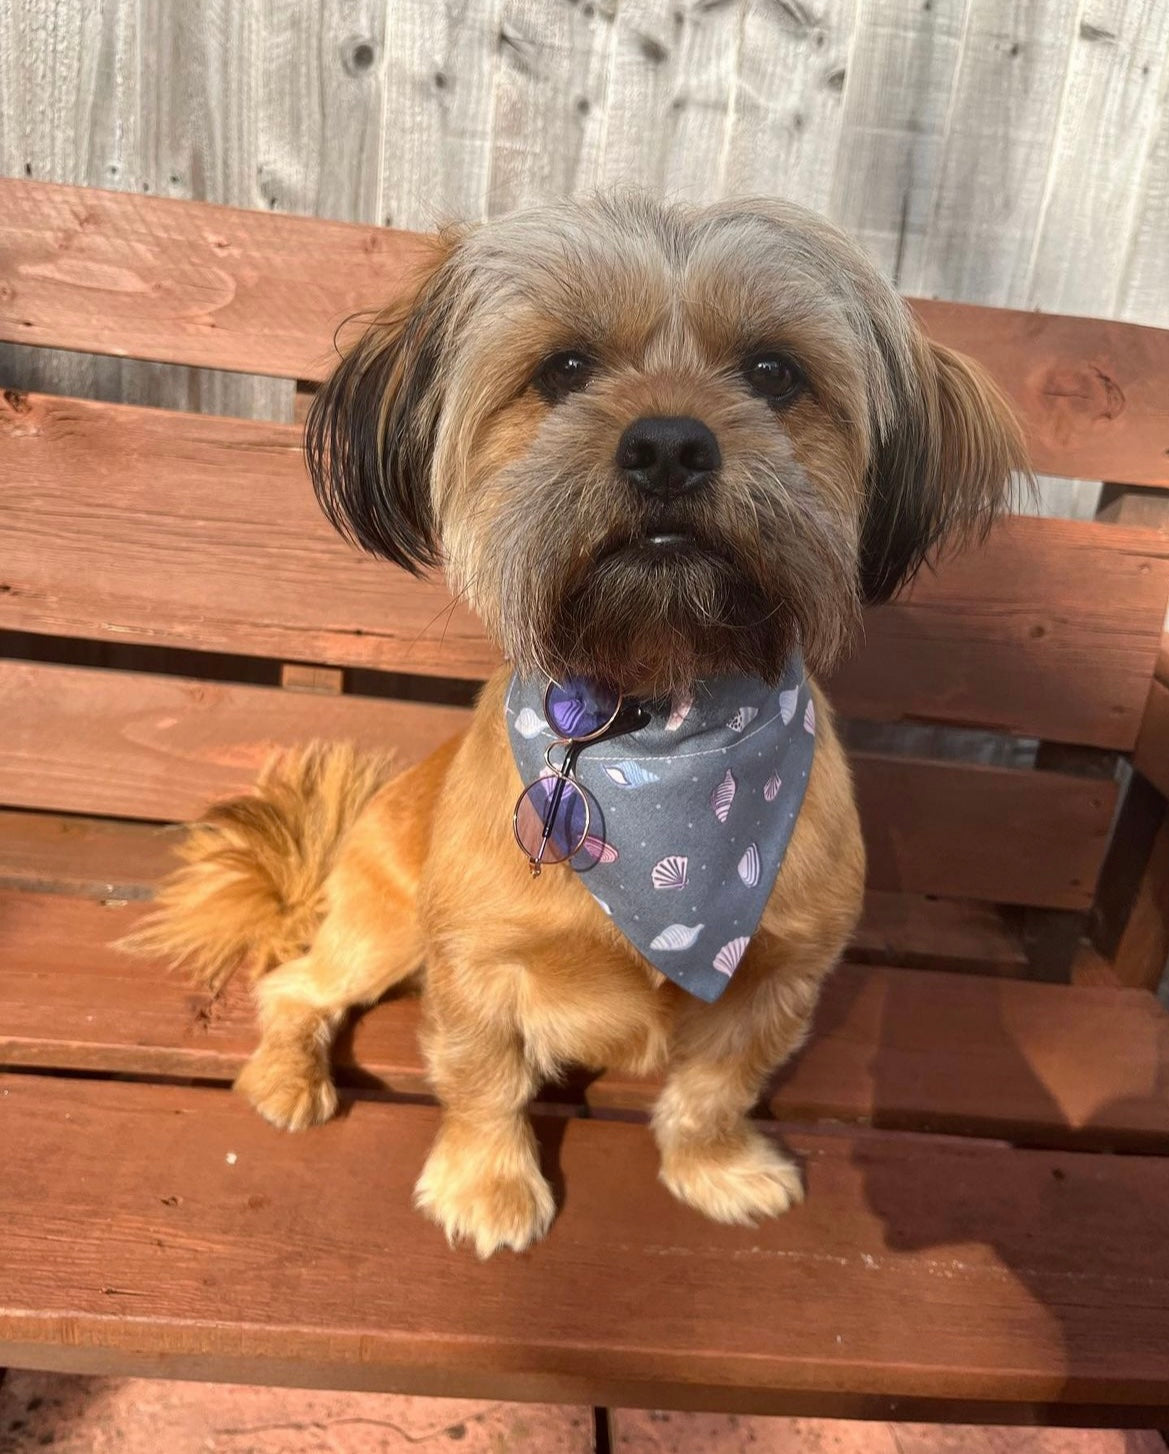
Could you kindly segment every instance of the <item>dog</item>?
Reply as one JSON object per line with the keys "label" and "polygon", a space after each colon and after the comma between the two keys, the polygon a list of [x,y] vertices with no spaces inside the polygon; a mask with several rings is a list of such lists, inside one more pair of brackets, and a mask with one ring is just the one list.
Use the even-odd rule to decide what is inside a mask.
{"label": "dog", "polygon": [[[236,1087],[275,1126],[300,1130],[335,1113],[329,1046],[344,1015],[416,976],[422,983],[425,1061],[444,1114],[417,1186],[416,1203],[449,1237],[481,1255],[526,1248],[548,1231],[556,1210],[525,1109],[542,1083],[572,1064],[664,1077],[651,1121],[667,1189],[707,1217],[738,1224],[781,1213],[803,1197],[799,1168],[748,1119],[769,1075],[803,1043],[824,978],[838,961],[860,916],[865,860],[848,765],[818,682],[854,641],[862,607],[888,600],[938,549],[983,533],[1027,464],[1018,426],[1003,398],[972,363],[925,338],[909,309],[849,239],[820,217],[779,201],[737,201],[697,209],[628,195],[558,203],[441,235],[407,303],[379,315],[316,396],[306,430],[309,471],[328,519],[361,548],[415,573],[438,567],[479,616],[508,663],[483,687],[467,731],[406,771],[342,745],[312,745],[269,764],[253,792],[215,806],[190,830],[183,867],[166,884],[130,946],[184,964],[213,991],[241,964],[253,972],[262,1036]],[[518,847],[519,725],[540,724],[541,687],[583,679],[671,731],[708,682],[749,685],[781,733],[799,729],[767,704],[798,703],[815,744],[779,860],[764,872],[757,920],[720,950],[720,991],[691,993],[574,868]],[[660,756],[624,772],[659,785],[660,804],[606,808],[634,825],[680,801]],[[551,745],[544,790],[573,777],[551,747],[565,735],[544,724],[534,746]],[[687,886],[684,854],[657,863],[653,888]],[[720,778],[706,839],[735,820]],[[667,950],[708,930],[683,921],[656,935]],[[744,884],[761,874],[753,843],[738,862]],[[727,724],[744,737],[760,708],[739,709]],[[527,713],[510,701],[516,683],[534,683]],[[753,813],[781,780],[773,771]]]}

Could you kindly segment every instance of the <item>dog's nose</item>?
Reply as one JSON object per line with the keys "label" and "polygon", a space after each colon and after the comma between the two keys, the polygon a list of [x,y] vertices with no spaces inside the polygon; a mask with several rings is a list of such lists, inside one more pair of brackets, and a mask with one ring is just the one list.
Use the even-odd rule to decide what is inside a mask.
{"label": "dog's nose", "polygon": [[643,417],[628,426],[620,439],[616,454],[616,465],[640,491],[661,498],[672,498],[692,492],[704,485],[721,464],[721,454],[715,436],[705,424],[691,417]]}

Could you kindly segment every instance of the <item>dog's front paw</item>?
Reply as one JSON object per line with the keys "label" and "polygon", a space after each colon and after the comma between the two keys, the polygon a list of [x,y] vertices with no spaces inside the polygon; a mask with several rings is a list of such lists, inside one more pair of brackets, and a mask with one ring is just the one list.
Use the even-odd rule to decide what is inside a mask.
{"label": "dog's front paw", "polygon": [[278,1128],[293,1131],[302,1130],[330,1119],[336,1113],[338,1098],[326,1064],[316,1057],[266,1049],[262,1045],[244,1066],[235,1083],[235,1088],[265,1119]]}
{"label": "dog's front paw", "polygon": [[546,1234],[556,1213],[553,1195],[530,1150],[505,1170],[490,1164],[490,1152],[465,1152],[462,1156],[440,1135],[416,1184],[414,1204],[443,1230],[450,1244],[469,1242],[482,1260],[504,1247],[520,1253]]}
{"label": "dog's front paw", "polygon": [[761,1135],[751,1129],[730,1143],[680,1143],[663,1152],[660,1179],[677,1198],[715,1221],[751,1225],[759,1218],[780,1215],[804,1199],[802,1176],[796,1164]]}

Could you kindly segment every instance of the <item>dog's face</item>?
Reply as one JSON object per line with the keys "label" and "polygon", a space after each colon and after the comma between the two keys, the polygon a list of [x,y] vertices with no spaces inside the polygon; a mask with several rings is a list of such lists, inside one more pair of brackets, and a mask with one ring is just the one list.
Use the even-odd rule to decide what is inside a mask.
{"label": "dog's face", "polygon": [[1016,425],[994,389],[963,360],[925,341],[905,306],[848,239],[813,214],[777,202],[742,203],[697,210],[626,198],[563,204],[506,218],[446,240],[412,304],[377,321],[316,398],[308,426],[308,452],[314,483],[333,524],[366,548],[413,570],[440,562],[515,667],[554,676],[576,671],[657,696],[706,675],[740,672],[776,679],[796,645],[813,671],[829,668],[850,638],[862,603],[886,600],[943,538],[985,524],[1002,501],[1012,470],[1026,468]]}

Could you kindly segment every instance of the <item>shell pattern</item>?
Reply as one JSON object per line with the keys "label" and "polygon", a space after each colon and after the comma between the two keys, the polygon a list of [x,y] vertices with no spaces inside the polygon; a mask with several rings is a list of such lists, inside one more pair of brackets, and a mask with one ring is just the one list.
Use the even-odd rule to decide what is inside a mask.
{"label": "shell pattern", "polygon": [[635,789],[660,780],[658,775],[636,761],[629,760],[605,766],[605,772],[609,778],[619,786],[628,789]]}
{"label": "shell pattern", "polygon": [[693,707],[693,697],[689,694],[683,694],[674,698],[671,705],[672,709],[666,723],[665,730],[669,732],[677,731],[685,721]]}
{"label": "shell pattern", "polygon": [[719,950],[713,961],[713,969],[729,977],[733,974],[744,954],[749,943],[749,936],[740,936],[730,941]]}
{"label": "shell pattern", "polygon": [[[745,683],[727,682],[708,703],[700,690],[676,693],[654,713],[660,737],[637,738],[583,758],[596,800],[580,787],[592,812],[588,832],[570,861],[603,914],[671,980],[705,1000],[714,1000],[742,964],[799,808],[815,744],[816,710],[809,682],[796,673],[793,686],[759,695],[755,706]],[[511,698],[507,731],[525,779],[537,783],[533,805],[538,817],[545,792],[562,780],[540,763],[543,749],[556,735],[534,697]],[[687,740],[692,732],[711,735],[693,745]],[[706,801],[719,826],[712,824],[701,805]]]}
{"label": "shell pattern", "polygon": [[761,861],[757,844],[752,842],[739,861],[738,866],[738,874],[743,883],[750,888],[756,887],[760,881],[761,869]]}
{"label": "shell pattern", "polygon": [[618,861],[619,853],[615,846],[605,840],[594,835],[586,835],[579,851],[586,856],[595,864],[611,864]]}
{"label": "shell pattern", "polygon": [[671,855],[664,858],[654,865],[650,875],[654,888],[659,890],[684,888],[687,882],[688,860],[686,856]]}
{"label": "shell pattern", "polygon": [[524,707],[516,716],[514,724],[516,731],[526,740],[530,740],[538,735],[543,731],[544,723],[538,714],[530,707]]}
{"label": "shell pattern", "polygon": [[680,923],[667,926],[649,944],[650,950],[679,951],[691,948],[699,937],[704,925],[689,926]]}
{"label": "shell pattern", "polygon": [[715,788],[710,797],[710,806],[721,823],[726,823],[736,792],[737,783],[729,767],[724,777]]}
{"label": "shell pattern", "polygon": [[734,714],[726,724],[729,730],[740,733],[758,716],[758,708],[751,706],[741,706]]}

